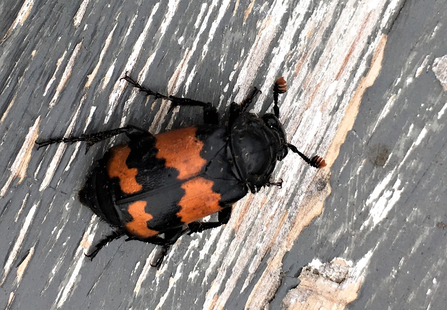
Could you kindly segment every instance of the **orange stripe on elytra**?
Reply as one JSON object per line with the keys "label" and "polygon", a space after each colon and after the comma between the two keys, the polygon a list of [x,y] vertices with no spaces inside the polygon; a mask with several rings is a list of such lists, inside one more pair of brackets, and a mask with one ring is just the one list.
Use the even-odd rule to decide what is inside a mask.
{"label": "orange stripe on elytra", "polygon": [[129,168],[126,163],[126,161],[131,151],[131,149],[126,145],[119,145],[112,148],[110,158],[107,165],[107,171],[110,178],[116,177],[119,178],[121,190],[126,194],[130,194],[138,192],[142,189],[142,185],[136,181],[136,177],[138,170],[137,168]]}
{"label": "orange stripe on elytra", "polygon": [[146,213],[145,208],[148,202],[144,201],[137,201],[129,205],[128,210],[129,214],[132,216],[133,220],[130,222],[126,223],[126,227],[129,232],[133,235],[144,238],[152,237],[160,233],[158,231],[152,230],[147,227],[147,221],[151,220],[154,217],[150,214]]}
{"label": "orange stripe on elytra", "polygon": [[186,191],[179,203],[181,209],[177,214],[181,219],[183,223],[188,223],[192,222],[219,211],[222,209],[219,204],[221,197],[221,195],[212,190],[213,182],[202,177],[198,177],[185,182],[181,187]]}
{"label": "orange stripe on elytra", "polygon": [[158,150],[156,157],[160,159],[165,159],[165,166],[177,169],[179,172],[178,179],[183,180],[189,178],[198,174],[206,163],[206,160],[201,157],[200,153],[203,147],[204,143],[196,137],[196,133],[197,127],[189,127],[163,133],[156,135],[157,142],[156,142],[155,146]]}

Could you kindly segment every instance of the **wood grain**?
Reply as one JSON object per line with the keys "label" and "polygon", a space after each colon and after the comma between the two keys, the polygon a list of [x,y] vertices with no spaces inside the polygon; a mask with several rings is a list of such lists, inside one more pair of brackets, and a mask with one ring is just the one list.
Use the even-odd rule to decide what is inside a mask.
{"label": "wood grain", "polygon": [[[357,299],[348,306],[357,309],[395,309],[436,308],[445,300],[439,288],[445,277],[445,230],[445,198],[445,124],[446,95],[441,86],[442,66],[431,70],[434,60],[445,56],[445,2],[432,0],[424,4],[400,0],[367,2],[358,0],[336,1],[284,0],[263,2],[219,0],[195,3],[185,0],[108,2],[87,0],[70,2],[25,0],[21,2],[5,0],[0,11],[0,135],[1,168],[0,187],[0,307],[7,309],[180,309],[280,309],[289,290],[297,286],[300,270],[316,259],[328,264],[339,256],[348,262]],[[91,166],[109,147],[126,138],[120,137],[93,147],[85,155],[85,144],[55,145],[36,150],[34,139],[92,132],[133,124],[155,133],[199,123],[202,115],[192,108],[180,108],[168,114],[168,102],[144,97],[120,79],[126,72],[156,91],[212,102],[223,116],[231,101],[240,102],[254,85],[263,91],[252,107],[255,113],[268,112],[272,101],[272,85],[277,77],[285,76],[289,89],[280,99],[281,118],[290,142],[307,155],[323,155],[329,166],[316,171],[291,153],[276,168],[274,178],[283,180],[283,188],[269,187],[236,203],[230,223],[220,229],[179,239],[158,272],[149,266],[157,247],[137,242],[114,241],[91,262],[82,254],[111,229],[78,202],[77,194]]]}

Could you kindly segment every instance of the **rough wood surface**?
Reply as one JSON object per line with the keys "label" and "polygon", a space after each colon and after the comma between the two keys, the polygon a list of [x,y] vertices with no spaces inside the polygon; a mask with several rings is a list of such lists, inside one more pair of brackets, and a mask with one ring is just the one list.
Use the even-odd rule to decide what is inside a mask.
{"label": "rough wood surface", "polygon": [[[0,307],[8,309],[244,309],[281,308],[287,292],[297,286],[300,270],[316,258],[325,264],[340,256],[356,271],[358,298],[348,306],[357,309],[439,309],[446,301],[440,285],[445,279],[445,190],[446,94],[442,87],[445,71],[441,57],[446,56],[446,2],[430,0],[419,3],[402,0],[357,1],[228,1],[193,2],[184,0],[107,2],[101,1],[3,1],[0,5],[0,150],[1,154],[0,203]],[[143,243],[116,241],[101,251],[92,263],[82,254],[111,229],[80,204],[76,196],[92,163],[124,136],[94,147],[85,155],[85,144],[55,145],[37,151],[33,143],[37,138],[93,132],[133,123],[153,133],[198,123],[202,116],[194,109],[184,108],[168,113],[169,104],[140,95],[120,79],[126,71],[157,91],[213,102],[222,114],[232,101],[240,102],[253,85],[263,90],[252,110],[264,114],[272,102],[271,87],[276,77],[284,76],[290,88],[281,98],[281,118],[290,141],[306,154],[324,155],[329,165],[320,171],[307,167],[297,156],[289,155],[276,169],[274,177],[284,181],[282,188],[266,188],[236,204],[230,223],[220,229],[179,239],[158,272],[148,265],[157,248]]]}

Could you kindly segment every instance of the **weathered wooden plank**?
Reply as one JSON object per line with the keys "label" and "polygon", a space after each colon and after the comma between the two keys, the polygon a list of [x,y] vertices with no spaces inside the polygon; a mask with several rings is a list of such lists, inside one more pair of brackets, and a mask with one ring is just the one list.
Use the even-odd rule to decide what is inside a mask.
{"label": "weathered wooden plank", "polygon": [[[445,282],[445,233],[443,229],[445,220],[445,191],[443,186],[445,178],[445,115],[447,96],[442,87],[442,66],[435,59],[441,59],[446,50],[445,27],[443,22],[446,3],[433,1],[428,3],[405,2],[390,30],[383,57],[381,70],[373,85],[364,93],[358,117],[332,168],[331,184],[334,191],[325,204],[324,213],[303,233],[284,262],[285,278],[295,273],[314,259],[329,263],[334,257],[342,257],[350,261],[353,270],[364,269],[361,292],[349,308],[356,309],[439,309],[445,308],[445,296],[441,283]],[[272,307],[281,305],[285,294],[291,286],[285,281],[272,302]],[[354,282],[348,277],[342,284],[331,282],[330,287],[343,290]],[[296,295],[289,295],[287,300],[304,298],[299,285]],[[321,285],[316,289],[323,291]]]}
{"label": "weathered wooden plank", "polygon": [[[380,299],[408,276],[399,276],[399,254],[388,254],[389,269],[398,281],[380,282],[373,268],[390,244],[385,235],[391,231],[400,236],[399,242],[410,245],[417,236],[398,228],[402,217],[396,216],[381,228],[384,211],[396,210],[406,192],[431,186],[440,191],[433,182],[431,168],[420,163],[417,186],[410,186],[396,175],[408,173],[406,167],[416,164],[410,154],[422,146],[442,145],[436,149],[438,157],[444,146],[442,116],[445,94],[430,95],[433,86],[414,86],[409,95],[425,94],[434,107],[417,109],[408,101],[403,108],[422,119],[413,124],[400,119],[402,130],[394,128],[393,113],[398,114],[400,101],[413,80],[420,81],[438,52],[411,54],[399,61],[398,52],[387,54],[388,45],[421,48],[425,43],[440,49],[446,44],[433,44],[442,34],[441,16],[429,20],[431,9],[401,1],[276,1],[266,2],[225,0],[201,3],[178,0],[111,3],[85,0],[69,3],[27,0],[20,4],[5,0],[0,18],[0,130],[1,136],[0,221],[0,256],[3,268],[0,274],[0,305],[9,309],[49,308],[196,309],[259,309],[270,303],[272,308],[280,307],[288,287],[281,274],[293,275],[316,257],[327,263],[338,256],[351,260],[353,266],[367,261],[357,276],[365,279],[361,296],[354,304],[362,308],[384,303]],[[159,272],[149,267],[155,247],[136,242],[115,241],[106,248],[90,263],[82,254],[109,229],[78,202],[77,193],[91,165],[114,141],[94,147],[84,156],[84,145],[59,145],[36,151],[33,142],[36,138],[92,132],[116,127],[130,123],[146,128],[153,133],[198,122],[201,117],[194,109],[182,109],[169,113],[167,103],[144,98],[120,80],[126,71],[161,92],[213,102],[223,114],[231,101],[239,102],[254,85],[262,90],[253,111],[263,113],[271,103],[271,87],[276,77],[285,76],[290,89],[281,99],[281,115],[290,141],[306,153],[325,155],[329,166],[320,172],[308,167],[291,154],[276,168],[275,177],[284,179],[283,188],[268,188],[236,204],[230,223],[223,228],[199,235],[186,236],[177,242]],[[404,24],[407,16],[415,16],[423,26],[414,46]],[[418,242],[433,245],[440,240],[428,237],[426,230]],[[424,289],[437,290],[424,284],[412,299],[424,305],[420,292]],[[380,208],[382,199],[394,201],[390,208]],[[413,207],[411,221],[418,221],[419,208]],[[368,137],[366,144],[354,136],[360,132]],[[312,220],[329,204],[329,210],[311,224]],[[374,98],[376,112],[370,115],[367,111]],[[439,11],[445,10],[446,4],[432,1]],[[377,85],[383,76],[391,87]],[[422,120],[431,122],[432,127],[417,126]],[[438,255],[438,266],[445,264],[439,252],[429,252]],[[390,142],[375,138],[378,133],[383,133]],[[438,138],[426,139],[433,130]],[[440,297],[433,296],[433,304],[440,303]],[[325,202],[331,190],[328,183],[331,178],[332,196]],[[420,261],[410,259],[412,269]],[[435,194],[434,205],[443,196]],[[354,124],[359,110],[361,122]],[[379,294],[375,283],[382,283]],[[423,71],[414,77],[416,68]],[[424,158],[434,160],[427,152]],[[401,305],[397,300],[388,304]]]}

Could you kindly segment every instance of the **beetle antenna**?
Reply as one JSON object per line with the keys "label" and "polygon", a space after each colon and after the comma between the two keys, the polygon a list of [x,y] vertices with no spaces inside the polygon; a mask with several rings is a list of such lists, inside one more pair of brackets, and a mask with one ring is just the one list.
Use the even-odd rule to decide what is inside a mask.
{"label": "beetle antenna", "polygon": [[287,90],[287,84],[284,78],[285,77],[280,77],[275,81],[273,97],[274,97],[274,108],[273,106],[274,111],[274,115],[278,118],[279,118],[279,111],[278,100],[279,94],[285,93]]}
{"label": "beetle antenna", "polygon": [[311,166],[317,168],[322,168],[326,166],[326,164],[325,160],[321,157],[317,155],[311,158],[308,157],[299,151],[294,145],[287,143],[288,148],[295,153],[302,157],[305,162]]}

